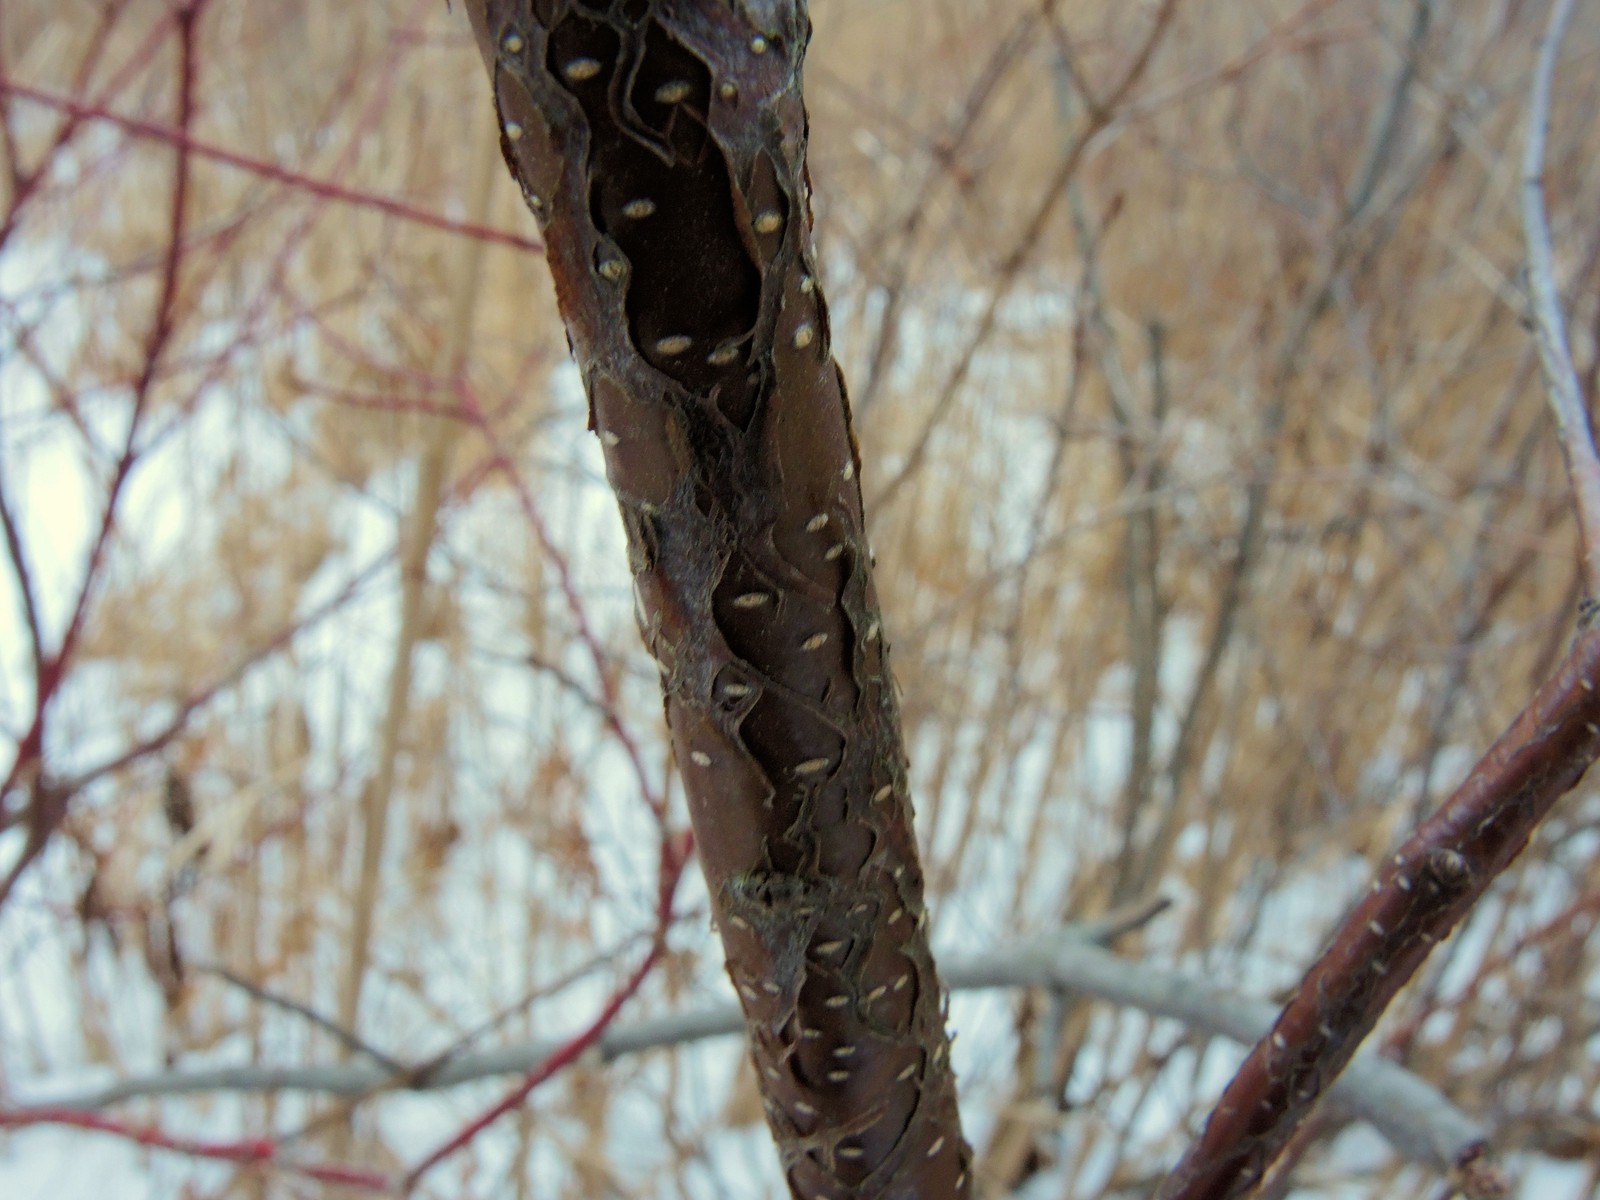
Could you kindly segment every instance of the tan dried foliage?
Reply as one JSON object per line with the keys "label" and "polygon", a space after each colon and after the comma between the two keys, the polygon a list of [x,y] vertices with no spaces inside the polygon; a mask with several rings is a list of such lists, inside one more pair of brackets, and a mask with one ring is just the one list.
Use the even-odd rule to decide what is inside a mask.
{"label": "tan dried foliage", "polygon": [[[1541,6],[1481,0],[1442,6],[1414,44],[1415,2],[1310,0],[1182,6],[1145,69],[1083,148],[1072,147],[1146,34],[1148,7],[1069,0],[816,0],[808,77],[819,247],[856,426],[941,949],[986,945],[1160,890],[1177,908],[1120,948],[1230,977],[1257,996],[1291,982],[1376,860],[1519,709],[1570,633],[1579,582],[1568,496],[1520,300],[1517,147]],[[502,171],[482,198],[472,179],[493,114],[464,20],[439,5],[210,2],[198,22],[193,140],[289,172],[296,185],[194,153],[171,327],[141,419],[140,450],[53,714],[48,769],[85,783],[62,835],[0,921],[16,1016],[0,1021],[0,1090],[88,1061],[132,1068],[207,1053],[304,1064],[347,1055],[328,1034],[205,971],[212,963],[328,1016],[337,1011],[392,672],[409,662],[357,1033],[396,1057],[419,1060],[489,1027],[484,1044],[562,1035],[587,1020],[651,923],[655,832],[620,727],[651,785],[667,778],[658,698],[634,629],[620,540],[538,253],[446,230],[416,214],[536,236]],[[55,150],[62,111],[9,92],[0,277],[0,470],[58,642],[147,362],[172,221],[173,145],[95,117]],[[1380,1030],[1386,1048],[1495,1128],[1497,1149],[1592,1160],[1597,1139],[1594,985],[1600,980],[1598,806],[1582,788]],[[1049,1196],[1146,1193],[1220,1083],[1215,1063],[1173,1023],[1035,998],[970,1011],[963,1105],[994,1196],[1050,1171]],[[508,1173],[536,1195],[709,1196],[763,1152],[751,1091],[726,1047],[567,1076],[537,1094]],[[169,4],[27,0],[0,6],[4,80],[170,130],[179,58]],[[1592,8],[1575,23],[1559,81],[1548,186],[1579,371],[1593,390],[1600,320],[1600,126],[1593,121],[1600,25]],[[671,958],[629,1015],[705,1004],[722,977],[701,894],[688,888]],[[1374,1197],[1420,1195],[1424,1177],[1398,1159],[1351,1167],[1335,1126],[1298,1161],[1304,1186]],[[430,451],[443,472],[414,629],[402,637],[400,552]],[[179,854],[158,802],[169,765],[188,779],[200,831]],[[333,1105],[233,1098],[242,1127],[285,1130]],[[439,1189],[505,1184],[505,1142],[429,1177]],[[20,637],[3,655],[6,736],[30,716],[27,648]],[[177,988],[137,949],[152,921],[170,912],[185,961]],[[464,1123],[483,1098],[440,1093],[411,1115],[440,1137]],[[67,963],[74,991],[46,995],[23,968],[41,943]],[[366,1120],[344,1150],[357,1163],[415,1156]],[[29,1010],[67,1005],[73,1036],[29,1044]],[[204,1109],[176,1098],[146,1115],[198,1129]],[[450,334],[464,286],[476,295],[463,347]],[[20,199],[12,169],[43,165],[41,189]]]}

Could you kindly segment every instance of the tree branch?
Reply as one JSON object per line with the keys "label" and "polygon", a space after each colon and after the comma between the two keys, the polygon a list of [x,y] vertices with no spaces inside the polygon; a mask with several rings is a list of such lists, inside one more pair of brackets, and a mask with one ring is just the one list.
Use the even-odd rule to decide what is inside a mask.
{"label": "tree branch", "polygon": [[1575,5],[1572,0],[1555,0],[1540,47],[1532,88],[1523,163],[1522,208],[1527,254],[1528,281],[1535,337],[1550,403],[1573,492],[1573,501],[1579,531],[1585,586],[1590,603],[1600,601],[1600,460],[1596,454],[1594,435],[1572,358],[1556,279],[1543,183],[1553,77],[1561,43]]}
{"label": "tree branch", "polygon": [[878,509],[886,508],[923,466],[935,433],[958,398],[979,353],[996,328],[1002,306],[1040,242],[1092,142],[1115,120],[1119,109],[1145,73],[1171,23],[1179,0],[1161,0],[1143,42],[1102,101],[1083,90],[1087,113],[1084,126],[1065,151],[1023,231],[997,269],[991,295],[899,470],[882,487],[873,500]]}
{"label": "tree branch", "polygon": [[152,1126],[132,1125],[92,1112],[62,1107],[40,1107],[26,1110],[0,1110],[0,1129],[17,1129],[50,1125],[100,1132],[153,1149],[163,1150],[192,1158],[227,1162],[245,1166],[267,1166],[319,1182],[390,1194],[394,1182],[381,1174],[341,1165],[297,1162],[281,1158],[282,1145],[273,1139],[256,1138],[230,1142],[179,1137]]}
{"label": "tree branch", "polygon": [[1270,1036],[1258,1043],[1222,1096],[1207,1125],[1161,1191],[1162,1200],[1214,1200],[1242,1195],[1259,1179],[1330,1081],[1334,1080],[1395,995],[1518,853],[1557,800],[1575,786],[1600,751],[1600,630],[1585,629],[1564,662],[1437,812],[1419,826],[1380,871],[1368,894],[1343,923],[1279,1017]]}
{"label": "tree branch", "polygon": [[540,241],[488,225],[452,219],[417,207],[397,199],[319,179],[272,162],[242,154],[191,136],[186,130],[153,121],[120,114],[99,105],[81,102],[70,97],[0,76],[0,95],[13,95],[67,115],[76,122],[99,121],[113,125],[133,137],[164,142],[203,158],[323,199],[376,211],[403,221],[523,251],[543,252]]}
{"label": "tree branch", "polygon": [[[1125,928],[1085,922],[1056,933],[951,961],[945,972],[953,990],[1038,987],[1054,988],[1178,1021],[1198,1032],[1249,1044],[1271,1024],[1275,1008],[1266,1001],[1243,998],[1152,963],[1121,957],[1097,944]],[[423,1074],[391,1073],[372,1061],[295,1067],[254,1066],[166,1072],[123,1081],[102,1090],[52,1099],[50,1108],[91,1111],[136,1099],[208,1093],[298,1091],[341,1096],[361,1095],[398,1084],[414,1091],[441,1090],[496,1076],[542,1072],[568,1043],[542,1039],[459,1056]],[[1404,1158],[1444,1172],[1482,1150],[1488,1131],[1428,1082],[1387,1059],[1365,1054],[1330,1089],[1333,1102],[1372,1125]],[[604,1029],[593,1044],[605,1061],[742,1032],[744,1021],[731,1003]]]}
{"label": "tree branch", "polygon": [[[414,656],[423,629],[428,560],[438,534],[446,493],[446,480],[462,425],[453,415],[424,418],[411,509],[401,521],[397,547],[399,574],[399,612],[383,714],[375,734],[376,755],[373,769],[360,791],[356,827],[358,866],[349,906],[351,916],[344,968],[338,987],[338,1025],[350,1031],[357,1027],[369,964],[400,755],[410,716]],[[441,375],[454,381],[461,377],[472,337],[482,283],[485,244],[479,240],[466,242],[451,285],[452,303],[441,351]],[[489,213],[496,169],[495,143],[488,131],[480,129],[472,155],[468,182],[471,219],[483,225]],[[334,1144],[342,1152],[350,1131],[342,1124]]]}
{"label": "tree branch", "polygon": [[914,835],[899,715],[868,551],[857,453],[813,250],[802,66],[811,28],[805,0],[733,4],[647,0],[602,8],[512,0],[472,0],[466,7],[491,78],[505,160],[543,229],[558,301],[627,534],[641,632],[659,667],[669,731],[729,969],[744,1006],[768,1117],[794,1195],[955,1200],[970,1194],[970,1151],[961,1134],[939,978],[927,939],[925,888]]}
{"label": "tree branch", "polygon": [[193,964],[190,969],[199,974],[209,974],[224,981],[262,1003],[297,1015],[328,1034],[352,1052],[365,1055],[385,1070],[394,1074],[403,1074],[408,1069],[403,1064],[361,1038],[357,1033],[315,1010],[309,1005],[280,995],[241,976],[219,964]]}
{"label": "tree branch", "polygon": [[[77,595],[55,652],[37,658],[34,687],[34,710],[30,727],[21,739],[5,783],[0,785],[1,798],[25,775],[32,773],[35,801],[29,808],[30,830],[21,853],[0,884],[0,908],[68,814],[68,794],[45,777],[46,733],[50,709],[69,668],[102,577],[125,491],[141,456],[140,440],[162,360],[167,356],[178,323],[177,309],[186,243],[192,164],[188,148],[180,143],[176,148],[168,208],[168,230],[153,321],[145,338],[142,365],[132,384],[132,406],[122,450],[109,478],[97,528],[89,547]],[[187,133],[194,119],[198,68],[195,51],[197,25],[208,0],[189,0],[173,12],[177,35],[176,102],[178,127]],[[52,802],[40,802],[47,794]]]}

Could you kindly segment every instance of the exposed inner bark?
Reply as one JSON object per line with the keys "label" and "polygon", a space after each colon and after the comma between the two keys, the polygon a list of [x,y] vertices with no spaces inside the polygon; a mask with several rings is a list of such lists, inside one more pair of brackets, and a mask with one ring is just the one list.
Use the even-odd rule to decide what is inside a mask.
{"label": "exposed inner bark", "polygon": [[628,535],[641,630],[660,667],[667,717],[732,978],[742,1000],[752,1051],[792,1193],[802,1197],[952,1197],[968,1195],[970,1151],[961,1137],[940,985],[930,953],[898,715],[865,542],[859,472],[843,382],[831,356],[827,310],[814,271],[800,70],[809,30],[804,0],[472,0],[468,7],[493,80],[506,160],[544,230],[560,303]]}

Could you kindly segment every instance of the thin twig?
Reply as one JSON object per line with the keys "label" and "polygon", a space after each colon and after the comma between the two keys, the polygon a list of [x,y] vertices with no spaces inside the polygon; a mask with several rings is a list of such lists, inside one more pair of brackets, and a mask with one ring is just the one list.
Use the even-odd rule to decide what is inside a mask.
{"label": "thin twig", "polygon": [[952,371],[900,469],[873,498],[868,510],[881,513],[924,464],[935,433],[960,393],[983,345],[997,326],[1000,309],[1044,233],[1091,143],[1112,123],[1120,106],[1143,76],[1171,22],[1179,0],[1163,0],[1146,35],[1134,57],[1103,101],[1086,96],[1087,121],[1059,162],[1023,232],[998,269],[990,298]]}
{"label": "thin twig", "polygon": [[43,89],[0,77],[0,94],[13,95],[56,110],[78,121],[99,121],[112,124],[131,136],[165,142],[202,158],[249,173],[323,199],[379,212],[403,221],[528,252],[543,253],[542,242],[504,229],[449,218],[394,198],[319,179],[269,161],[241,154],[192,137],[184,130],[160,123],[122,114]]}
{"label": "thin twig", "polygon": [[36,679],[43,674],[46,654],[34,585],[19,527],[4,493],[4,479],[0,476],[0,525],[3,529],[7,551],[29,634],[29,648]]}
{"label": "thin twig", "polygon": [[[126,490],[142,453],[141,440],[159,368],[175,335],[181,270],[185,251],[192,163],[188,146],[177,143],[168,210],[168,230],[154,317],[144,342],[143,361],[132,387],[132,404],[123,446],[108,483],[97,527],[90,544],[77,593],[56,651],[39,657],[35,671],[34,710],[29,729],[22,737],[5,785],[0,785],[0,797],[10,790],[19,775],[32,771],[38,784],[30,814],[33,825],[20,855],[0,885],[1,907],[67,815],[68,795],[45,779],[43,762],[49,713],[79,641],[93,601],[103,581],[103,572]],[[196,117],[196,28],[206,0],[195,0],[175,11],[178,48],[177,125],[186,135]],[[44,795],[52,796],[54,804],[39,803]]]}
{"label": "thin twig", "polygon": [[409,1194],[424,1175],[474,1141],[478,1135],[499,1119],[520,1107],[532,1092],[558,1072],[577,1062],[590,1048],[600,1043],[624,1006],[632,998],[665,955],[667,934],[675,919],[674,897],[684,869],[691,858],[694,844],[692,834],[674,838],[663,828],[658,861],[656,927],[650,950],[624,982],[616,988],[591,1023],[531,1068],[514,1088],[424,1156],[407,1173],[400,1189]]}
{"label": "thin twig", "polygon": [[192,964],[192,969],[201,974],[208,974],[220,979],[241,990],[260,1002],[297,1015],[326,1032],[352,1051],[365,1055],[386,1070],[398,1074],[404,1073],[407,1069],[405,1065],[370,1044],[350,1029],[323,1015],[304,1003],[280,995],[239,975],[220,964]]}
{"label": "thin twig", "polygon": [[1571,484],[1581,543],[1585,585],[1590,601],[1600,600],[1600,461],[1570,350],[1555,273],[1551,236],[1546,212],[1543,180],[1553,78],[1562,41],[1574,7],[1574,0],[1555,0],[1540,47],[1531,93],[1523,164],[1522,205],[1528,264],[1528,281],[1534,330],[1549,399]]}
{"label": "thin twig", "polygon": [[270,1138],[256,1138],[230,1142],[178,1137],[151,1126],[133,1125],[93,1112],[56,1106],[19,1110],[0,1110],[0,1129],[15,1129],[53,1125],[106,1133],[148,1148],[163,1150],[193,1158],[228,1162],[243,1165],[268,1166],[320,1182],[384,1193],[392,1192],[393,1182],[382,1174],[342,1165],[293,1162],[280,1158],[281,1144]]}
{"label": "thin twig", "polygon": [[[345,969],[339,985],[338,1022],[345,1029],[357,1028],[369,963],[401,748],[410,717],[414,654],[424,628],[428,560],[440,529],[446,497],[446,479],[463,424],[451,418],[435,417],[424,422],[424,445],[418,457],[413,504],[401,526],[397,549],[400,580],[400,610],[383,713],[375,737],[377,749],[374,769],[361,790],[358,821],[359,867],[350,903],[351,920]],[[442,354],[444,374],[453,380],[463,375],[482,289],[484,243],[468,241],[461,255]],[[498,168],[498,145],[488,131],[480,132],[470,168],[472,219],[481,225],[488,216]]]}

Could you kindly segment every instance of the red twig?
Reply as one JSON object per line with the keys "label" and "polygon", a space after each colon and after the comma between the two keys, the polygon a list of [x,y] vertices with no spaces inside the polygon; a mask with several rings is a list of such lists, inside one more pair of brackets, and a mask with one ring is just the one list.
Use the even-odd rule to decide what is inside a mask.
{"label": "red twig", "polygon": [[[42,777],[47,707],[65,677],[111,539],[120,496],[138,458],[142,417],[173,331],[179,266],[185,249],[185,207],[191,154],[201,153],[188,130],[194,115],[193,27],[207,0],[192,0],[173,14],[180,35],[178,128],[150,125],[178,150],[171,223],[160,295],[139,376],[133,383],[134,404],[124,447],[109,482],[100,527],[93,542],[74,611],[58,650],[46,657],[35,690],[34,714],[0,789],[0,797],[30,785],[35,795],[27,813],[31,829],[21,857],[0,884],[0,905],[43,848],[49,834],[64,816],[68,789],[50,785]],[[268,283],[237,323],[242,331],[252,329],[269,296],[277,292],[294,250],[302,243],[320,215],[320,206],[301,219],[280,244]],[[389,60],[375,74],[380,84],[359,118],[339,165],[347,163],[374,123],[392,88],[401,47],[397,42]],[[99,107],[66,100],[70,129],[90,117],[124,122]],[[229,346],[214,356],[212,369],[192,390],[199,396],[218,375],[234,349]],[[33,91],[0,78],[0,94],[26,95]],[[233,345],[246,340],[242,332]],[[419,11],[426,0],[415,0]],[[11,226],[0,227],[0,237]]]}
{"label": "red twig", "polygon": [[525,517],[555,569],[565,603],[577,627],[578,635],[593,663],[605,711],[605,722],[624,750],[636,775],[642,792],[665,838],[666,834],[667,808],[665,794],[651,783],[641,749],[621,719],[616,684],[608,670],[605,652],[587,617],[567,560],[555,543],[527,485],[515,463],[493,436],[483,410],[471,388],[463,381],[459,388],[459,397],[463,412],[481,428],[489,445],[494,464],[512,484]]}
{"label": "red twig", "polygon": [[378,1192],[392,1191],[395,1181],[381,1174],[345,1165],[291,1162],[279,1158],[281,1147],[274,1139],[258,1138],[230,1142],[179,1137],[168,1134],[156,1127],[128,1124],[97,1112],[47,1107],[0,1111],[0,1128],[15,1129],[42,1126],[61,1126],[106,1133],[143,1146],[197,1158],[230,1162],[236,1164],[269,1166],[320,1182],[355,1187]]}
{"label": "red twig", "polygon": [[[27,775],[36,776],[29,837],[21,855],[0,885],[0,906],[66,814],[65,798],[57,794],[58,803],[42,804],[48,785],[41,778],[47,714],[74,651],[99,582],[122,496],[140,454],[139,441],[159,363],[173,335],[181,264],[183,258],[190,176],[189,150],[178,145],[169,208],[169,231],[156,314],[146,340],[143,364],[133,388],[133,407],[123,448],[108,485],[98,527],[88,555],[75,603],[56,652],[37,656],[33,718],[4,785],[0,785],[1,797]],[[186,132],[194,118],[197,66],[194,53],[196,25],[208,0],[193,0],[175,13],[178,36],[177,108],[179,128]]]}
{"label": "red twig", "polygon": [[543,253],[543,243],[510,231],[450,218],[387,196],[340,185],[327,180],[312,177],[269,161],[244,155],[192,137],[187,130],[119,113],[63,95],[0,77],[0,93],[11,94],[54,109],[78,121],[95,120],[111,123],[132,136],[166,142],[186,152],[326,199],[378,211],[405,221],[526,251]]}
{"label": "red twig", "polygon": [[36,679],[42,675],[46,654],[32,576],[18,526],[6,498],[3,485],[4,481],[0,478],[0,526],[3,530],[7,553],[16,582],[29,635],[30,651]]}
{"label": "red twig", "polygon": [[400,1189],[408,1194],[427,1172],[471,1143],[483,1131],[506,1114],[517,1109],[538,1086],[578,1060],[597,1043],[630,998],[636,993],[665,952],[665,938],[674,916],[673,901],[678,882],[693,850],[692,833],[673,837],[663,834],[660,850],[656,931],[649,952],[619,988],[611,996],[589,1025],[527,1075],[509,1092],[418,1162],[406,1175]]}
{"label": "red twig", "polygon": [[[56,131],[34,170],[24,171],[19,156],[19,144],[12,126],[9,93],[0,86],[0,124],[4,125],[4,139],[12,187],[7,210],[0,224],[0,246],[4,246],[18,225],[23,209],[47,173],[46,168],[57,153],[71,140],[81,122],[70,115]],[[84,88],[99,62],[104,47],[111,44],[110,33],[125,9],[125,4],[107,4],[102,10],[100,20],[87,43],[88,51],[80,62],[73,81],[74,91]],[[150,39],[158,43],[164,35],[164,21]],[[0,58],[0,80],[4,79],[4,61]],[[126,69],[113,84],[128,78]]]}

